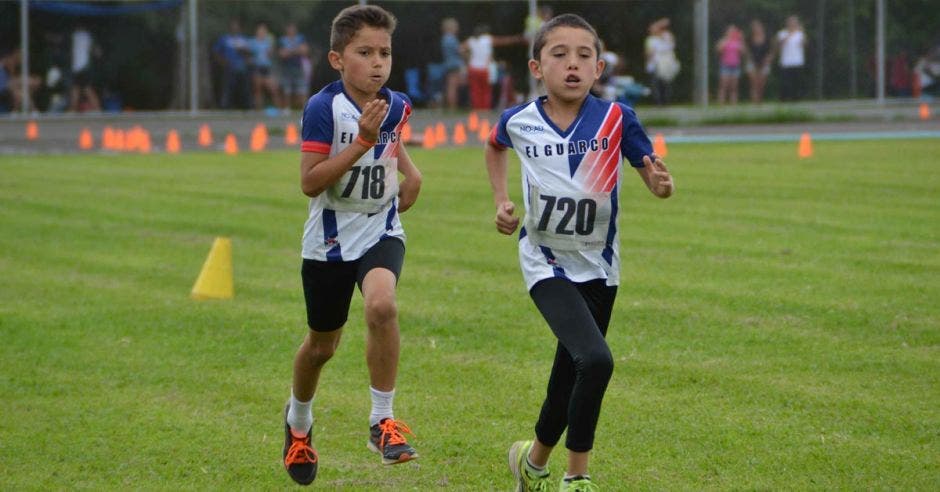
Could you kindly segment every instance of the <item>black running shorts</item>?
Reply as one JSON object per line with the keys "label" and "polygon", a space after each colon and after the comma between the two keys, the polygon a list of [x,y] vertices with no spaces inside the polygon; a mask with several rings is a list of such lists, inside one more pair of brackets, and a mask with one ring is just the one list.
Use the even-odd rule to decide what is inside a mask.
{"label": "black running shorts", "polygon": [[392,237],[388,237],[379,241],[360,258],[356,260],[343,262],[333,262],[303,259],[301,274],[305,299],[308,325],[310,329],[320,332],[328,332],[341,328],[347,320],[354,285],[358,285],[361,292],[363,280],[368,272],[375,268],[384,268],[393,272],[397,280],[400,275],[404,259],[405,247],[402,240]]}

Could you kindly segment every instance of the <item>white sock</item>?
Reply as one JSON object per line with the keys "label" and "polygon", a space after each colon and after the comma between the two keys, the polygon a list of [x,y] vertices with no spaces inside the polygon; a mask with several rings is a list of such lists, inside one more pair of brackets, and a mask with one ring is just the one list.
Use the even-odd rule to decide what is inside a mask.
{"label": "white sock", "polygon": [[313,398],[305,402],[300,401],[295,398],[291,391],[290,403],[287,418],[288,424],[293,432],[300,435],[306,435],[313,423],[312,406]]}
{"label": "white sock", "polygon": [[590,480],[590,476],[588,474],[578,475],[571,475],[566,471],[564,476],[564,480],[570,481],[572,479],[576,477],[580,477],[581,478]]}
{"label": "white sock", "polygon": [[370,386],[370,389],[372,405],[369,420],[370,427],[375,425],[385,418],[393,418],[393,401],[395,390],[387,392],[380,391]]}
{"label": "white sock", "polygon": [[530,459],[528,455],[526,457],[525,464],[527,471],[531,473],[529,474],[536,477],[540,477],[548,474],[545,466],[539,467],[533,464]]}

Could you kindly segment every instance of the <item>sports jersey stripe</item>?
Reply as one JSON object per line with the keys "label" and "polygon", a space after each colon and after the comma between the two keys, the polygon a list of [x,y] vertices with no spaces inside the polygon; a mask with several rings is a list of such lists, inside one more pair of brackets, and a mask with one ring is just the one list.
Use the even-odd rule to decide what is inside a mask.
{"label": "sports jersey stripe", "polygon": [[613,265],[613,259],[617,228],[617,218],[619,207],[619,200],[618,195],[619,191],[618,186],[615,186],[611,194],[611,205],[612,209],[609,223],[608,234],[606,240],[606,245],[601,255],[604,260],[610,265]]}
{"label": "sports jersey stripe", "polygon": [[394,220],[396,216],[397,212],[397,205],[396,200],[392,199],[392,203],[387,215],[386,220],[386,231],[391,231],[394,227]]}
{"label": "sports jersey stripe", "polygon": [[543,246],[539,246],[539,248],[545,257],[548,264],[552,266],[554,276],[567,279],[566,273],[562,267],[557,264],[556,258],[554,254],[550,248]]}
{"label": "sports jersey stripe", "polygon": [[338,243],[337,238],[339,233],[336,215],[335,211],[328,209],[323,209],[322,215],[323,219],[324,244],[328,246],[333,245],[326,253],[327,261],[343,261],[340,243]]}
{"label": "sports jersey stripe", "polygon": [[[589,141],[598,135],[597,129],[603,125],[610,112],[609,106],[606,111],[595,111],[594,108],[583,107],[581,111],[581,118],[573,123],[574,128],[568,137],[568,142]],[[583,162],[585,154],[573,153],[569,155],[569,165],[570,175],[574,176]],[[603,102],[589,95],[584,104],[600,108]]]}
{"label": "sports jersey stripe", "polygon": [[310,141],[304,141],[301,146],[301,152],[308,152],[326,154],[330,154],[331,145],[327,143],[322,142]]}
{"label": "sports jersey stripe", "polygon": [[619,145],[614,146],[614,139],[619,144],[619,132],[622,118],[618,107],[610,104],[606,117],[592,139],[601,142],[605,136],[608,140],[608,146],[606,150],[599,145],[596,150],[591,150],[584,155],[584,160],[579,169],[579,173],[583,169],[583,183],[586,190],[595,191],[610,191],[605,186],[610,176],[616,174],[619,168],[619,159],[615,159],[620,154]]}

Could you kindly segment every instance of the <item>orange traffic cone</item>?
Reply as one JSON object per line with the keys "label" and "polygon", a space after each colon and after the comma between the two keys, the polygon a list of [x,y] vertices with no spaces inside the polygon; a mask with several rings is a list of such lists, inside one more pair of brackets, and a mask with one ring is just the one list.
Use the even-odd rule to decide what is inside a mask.
{"label": "orange traffic cone", "polygon": [[812,157],[813,153],[812,143],[810,135],[808,132],[804,132],[801,136],[799,141],[798,152],[798,158],[805,158]]}
{"label": "orange traffic cone", "polygon": [[121,129],[116,129],[113,134],[113,145],[112,149],[116,151],[123,151],[127,148],[125,144],[126,138],[125,131]]}
{"label": "orange traffic cone", "polygon": [[491,131],[490,124],[488,119],[481,119],[479,125],[478,138],[480,142],[486,142],[488,139]]}
{"label": "orange traffic cone", "polygon": [[152,148],[151,137],[149,131],[145,129],[141,128],[138,131],[138,150],[140,153],[147,154],[151,152]]}
{"label": "orange traffic cone", "polygon": [[102,149],[107,150],[114,150],[114,130],[109,126],[105,126],[102,131],[101,140],[101,145]]}
{"label": "orange traffic cone", "polygon": [[289,123],[285,131],[285,144],[291,146],[298,144],[299,139],[297,127],[294,123]]}
{"label": "orange traffic cone", "polygon": [[165,142],[166,151],[171,154],[178,154],[181,149],[181,145],[178,133],[175,129],[171,129],[168,133],[166,137],[166,144]]}
{"label": "orange traffic cone", "polygon": [[256,152],[263,151],[267,144],[268,136],[266,127],[263,123],[258,123],[251,133],[250,142],[250,147],[251,151]]}
{"label": "orange traffic cone", "polygon": [[921,120],[929,120],[931,115],[929,105],[926,103],[921,103],[919,107],[919,116]]}
{"label": "orange traffic cone", "polygon": [[447,143],[447,132],[444,123],[439,121],[435,126],[435,143],[439,145]]}
{"label": "orange traffic cone", "polygon": [[213,140],[211,131],[207,123],[200,126],[198,137],[198,144],[203,147],[207,147],[212,145]]}
{"label": "orange traffic cone", "polygon": [[655,154],[662,158],[666,158],[668,151],[664,137],[661,133],[656,133],[654,137],[653,146],[653,150]]}
{"label": "orange traffic cone", "polygon": [[230,155],[234,155],[238,154],[239,149],[236,137],[232,133],[228,133],[226,137],[224,146],[224,150],[226,154]]}
{"label": "orange traffic cone", "polygon": [[476,112],[474,111],[469,114],[468,120],[468,129],[472,132],[478,131],[479,127],[479,118]]}
{"label": "orange traffic cone", "polygon": [[124,150],[132,152],[138,149],[139,137],[139,130],[137,125],[128,130],[124,134],[124,144],[122,150]]}
{"label": "orange traffic cone", "polygon": [[81,130],[79,138],[78,145],[81,150],[89,150],[93,148],[94,143],[92,135],[90,130],[86,127]]}
{"label": "orange traffic cone", "polygon": [[430,126],[427,126],[423,134],[422,144],[422,148],[427,149],[432,149],[436,146],[434,129]]}
{"label": "orange traffic cone", "polygon": [[27,140],[37,140],[39,137],[39,131],[37,123],[34,121],[30,121],[26,124],[25,131],[25,135]]}
{"label": "orange traffic cone", "polygon": [[411,142],[413,136],[412,133],[412,128],[410,124],[406,122],[402,127],[401,136],[401,141],[406,144]]}
{"label": "orange traffic cone", "polygon": [[465,129],[463,123],[457,122],[455,125],[453,137],[453,143],[457,145],[465,145],[467,141],[467,137]]}

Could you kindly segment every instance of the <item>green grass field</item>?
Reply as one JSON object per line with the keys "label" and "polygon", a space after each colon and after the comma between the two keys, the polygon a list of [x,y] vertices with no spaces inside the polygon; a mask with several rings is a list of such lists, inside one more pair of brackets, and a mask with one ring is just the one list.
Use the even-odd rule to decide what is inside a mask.
{"label": "green grass field", "polygon": [[[629,169],[621,196],[622,282],[609,335],[616,366],[599,425],[591,476],[608,490],[794,489],[937,490],[940,486],[940,141],[817,142],[813,159],[796,160],[796,144],[671,145],[668,161],[679,189],[675,197],[656,200]],[[297,153],[242,154],[234,159],[220,153],[171,156],[98,155],[2,157],[0,170],[0,489],[285,489],[293,486],[280,464],[283,404],[289,393],[292,356],[305,331],[299,252],[306,202],[299,190]],[[516,260],[515,240],[497,234],[481,150],[410,151],[426,177],[418,205],[402,217],[410,240],[398,297],[404,344],[395,413],[416,431],[420,461],[386,468],[365,448],[369,404],[361,301],[357,293],[340,350],[324,371],[315,406],[315,438],[321,459],[317,488],[420,490],[510,490],[505,454],[512,440],[530,437],[554,350],[553,338],[526,294]],[[188,294],[215,236],[233,239],[236,298],[230,301],[192,301]],[[561,448],[549,466],[556,477],[564,471]],[[513,165],[512,188],[518,203],[518,168]]]}

